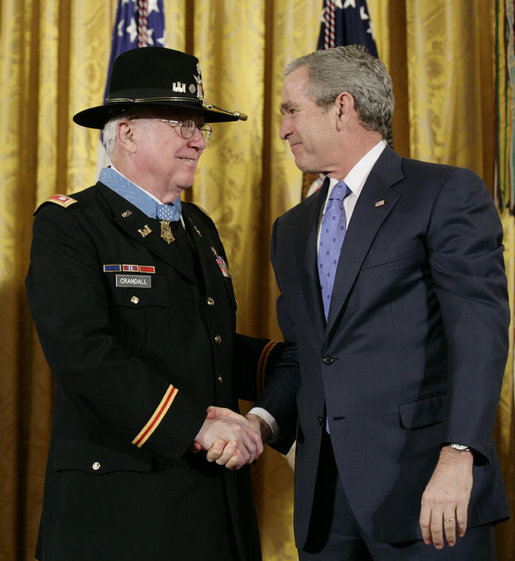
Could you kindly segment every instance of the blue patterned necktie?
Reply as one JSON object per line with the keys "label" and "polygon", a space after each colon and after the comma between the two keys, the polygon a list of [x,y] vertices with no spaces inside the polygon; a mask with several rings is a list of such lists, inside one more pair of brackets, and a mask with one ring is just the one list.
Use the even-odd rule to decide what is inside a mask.
{"label": "blue patterned necktie", "polygon": [[171,222],[179,221],[180,219],[182,208],[181,204],[180,199],[176,199],[173,203],[169,204],[158,204],[156,214],[157,218]]}
{"label": "blue patterned necktie", "polygon": [[335,277],[342,245],[345,237],[347,224],[346,215],[343,202],[345,198],[351,191],[345,183],[341,181],[334,186],[329,197],[323,218],[320,235],[318,259],[318,267],[322,298],[326,320],[328,318]]}

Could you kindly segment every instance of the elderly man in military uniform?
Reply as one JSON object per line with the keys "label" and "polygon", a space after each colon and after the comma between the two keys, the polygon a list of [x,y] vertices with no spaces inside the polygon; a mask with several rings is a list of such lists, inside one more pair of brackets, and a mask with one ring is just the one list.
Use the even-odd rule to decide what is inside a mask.
{"label": "elderly man in military uniform", "polygon": [[71,196],[57,195],[48,199],[36,211],[30,267],[26,281],[28,297],[41,344],[56,381],[54,414],[37,554],[39,561],[95,560],[180,561],[258,561],[261,557],[248,467],[232,472],[207,459],[198,449],[208,450],[218,439],[231,443],[235,453],[234,468],[250,462],[262,452],[262,443],[243,417],[232,419],[207,418],[207,407],[214,405],[238,410],[238,398],[256,399],[256,371],[266,369],[266,360],[281,351],[274,341],[249,339],[235,333],[236,303],[226,255],[213,222],[196,205],[180,202],[180,194],[192,185],[197,164],[211,134],[210,122],[233,121],[245,116],[204,105],[200,68],[196,57],[165,48],[149,47],[124,52],[114,63],[106,104],[81,111],[73,118],[77,124],[102,130],[112,165],[102,170],[97,184]]}

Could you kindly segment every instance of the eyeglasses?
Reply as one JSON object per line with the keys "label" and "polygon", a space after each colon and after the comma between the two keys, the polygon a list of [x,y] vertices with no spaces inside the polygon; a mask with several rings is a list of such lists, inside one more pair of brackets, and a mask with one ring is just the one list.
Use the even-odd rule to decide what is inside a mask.
{"label": "eyeglasses", "polygon": [[182,121],[166,119],[157,119],[168,124],[175,129],[178,127],[178,133],[182,138],[187,140],[193,137],[197,129],[198,129],[207,143],[210,138],[212,133],[212,129],[211,125],[205,124],[199,125],[194,121],[190,119]]}

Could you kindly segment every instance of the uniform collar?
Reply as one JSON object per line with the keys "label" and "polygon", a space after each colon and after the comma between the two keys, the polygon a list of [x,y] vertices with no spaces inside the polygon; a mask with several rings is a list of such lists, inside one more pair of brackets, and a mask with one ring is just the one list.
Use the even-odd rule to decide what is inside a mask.
{"label": "uniform collar", "polygon": [[108,187],[133,205],[150,218],[156,218],[157,214],[157,206],[162,204],[157,198],[122,175],[113,165],[109,167],[104,168],[100,171],[99,180]]}

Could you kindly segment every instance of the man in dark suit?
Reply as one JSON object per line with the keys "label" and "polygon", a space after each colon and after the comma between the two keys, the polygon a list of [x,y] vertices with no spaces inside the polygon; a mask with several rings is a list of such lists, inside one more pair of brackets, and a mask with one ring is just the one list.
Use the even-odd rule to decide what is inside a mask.
{"label": "man in dark suit", "polygon": [[491,433],[508,349],[509,314],[500,220],[482,179],[468,170],[404,159],[384,143],[394,107],[391,80],[382,62],[355,47],[341,47],[304,56],[287,66],[283,88],[281,138],[287,140],[300,170],[326,174],[322,189],[276,220],[272,241],[272,260],[280,292],[278,314],[286,345],[282,361],[257,405],[253,421],[262,424],[264,438],[270,438],[275,423],[273,446],[286,453],[296,439],[295,505],[295,534],[301,560],[438,560],[489,561],[496,558],[492,524],[510,516]]}
{"label": "man in dark suit", "polygon": [[206,407],[216,405],[238,410],[237,398],[256,399],[256,368],[265,369],[265,358],[279,351],[272,341],[250,339],[235,334],[236,303],[226,255],[214,224],[196,205],[180,202],[179,195],[193,183],[195,169],[211,132],[208,122],[237,120],[239,114],[205,107],[198,60],[193,56],[163,48],[143,48],[125,52],[114,63],[107,104],[77,113],[74,122],[87,127],[102,128],[113,166],[102,170],[98,184],[72,196],[55,195],[37,209],[30,267],[27,278],[28,299],[42,346],[56,381],[55,405],[37,557],[41,561],[111,561],[124,559],[138,561],[259,561],[261,556],[248,467],[234,472],[206,461],[205,454],[194,454],[194,447],[208,450],[219,436],[230,443],[238,466],[252,461],[262,451],[262,442],[242,416],[231,419],[207,419]]}

